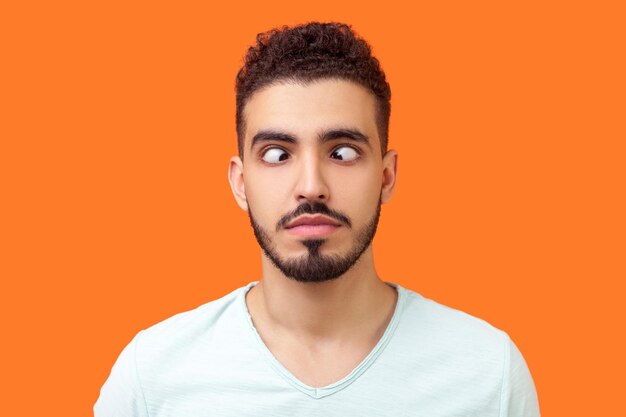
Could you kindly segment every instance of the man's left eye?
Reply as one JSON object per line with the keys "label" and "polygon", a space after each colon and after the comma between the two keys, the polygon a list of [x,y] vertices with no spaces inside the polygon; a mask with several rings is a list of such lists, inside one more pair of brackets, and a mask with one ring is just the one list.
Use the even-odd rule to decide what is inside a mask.
{"label": "man's left eye", "polygon": [[358,158],[359,156],[358,152],[353,148],[349,146],[342,146],[335,149],[331,154],[331,158],[340,160],[345,161],[352,161]]}

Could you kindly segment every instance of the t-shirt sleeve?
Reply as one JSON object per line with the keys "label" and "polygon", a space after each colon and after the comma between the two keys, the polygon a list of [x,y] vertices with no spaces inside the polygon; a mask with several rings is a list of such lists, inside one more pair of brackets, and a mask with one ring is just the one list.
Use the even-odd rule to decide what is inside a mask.
{"label": "t-shirt sleeve", "polygon": [[507,336],[507,346],[505,354],[505,365],[502,389],[501,408],[500,417],[540,417],[537,395],[532,377],[525,361],[521,353],[511,339]]}
{"label": "t-shirt sleeve", "polygon": [[113,367],[109,376],[105,383],[101,388],[100,395],[94,406],[94,417],[148,417],[148,413],[139,378],[135,358],[138,340],[141,334],[141,331],[124,349],[119,356]]}

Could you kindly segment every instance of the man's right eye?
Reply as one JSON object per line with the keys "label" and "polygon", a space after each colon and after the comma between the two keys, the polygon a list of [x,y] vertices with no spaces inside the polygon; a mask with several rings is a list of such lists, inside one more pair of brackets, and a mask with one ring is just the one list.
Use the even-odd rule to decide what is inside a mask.
{"label": "man's right eye", "polygon": [[266,163],[275,164],[279,163],[289,158],[289,154],[282,149],[278,148],[270,148],[263,152],[262,158]]}

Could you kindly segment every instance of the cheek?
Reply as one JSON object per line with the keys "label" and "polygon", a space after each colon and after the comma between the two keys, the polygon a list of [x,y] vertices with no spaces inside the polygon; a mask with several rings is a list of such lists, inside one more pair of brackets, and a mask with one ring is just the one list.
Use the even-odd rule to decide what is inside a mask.
{"label": "cheek", "polygon": [[285,202],[288,196],[288,186],[286,182],[287,175],[270,175],[265,172],[248,172],[245,178],[245,187],[247,200],[250,207],[256,220],[265,224],[270,221],[274,222],[282,215],[281,211],[285,206]]}
{"label": "cheek", "polygon": [[382,179],[376,170],[371,169],[367,170],[357,170],[349,173],[345,172],[333,176],[337,179],[333,188],[332,198],[336,201],[339,206],[347,209],[360,219],[369,219],[376,207],[380,197]]}
{"label": "cheek", "polygon": [[382,178],[381,170],[376,165],[372,166],[363,166],[362,168],[346,169],[342,167],[338,170],[332,170],[329,174],[336,187],[332,187],[343,195],[361,196],[362,198],[371,195],[379,195],[381,190]]}

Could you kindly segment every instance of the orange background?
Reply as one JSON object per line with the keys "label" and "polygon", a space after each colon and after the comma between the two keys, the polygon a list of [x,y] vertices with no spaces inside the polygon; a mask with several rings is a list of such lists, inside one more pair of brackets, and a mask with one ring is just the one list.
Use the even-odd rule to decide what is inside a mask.
{"label": "orange background", "polygon": [[543,415],[583,416],[620,414],[624,375],[625,179],[624,11],[607,2],[432,2],[410,5],[321,0],[314,2],[171,2],[4,2],[0,11],[2,58],[0,145],[2,318],[2,415],[88,415],[118,354],[136,332],[176,313],[193,308],[260,277],[260,254],[244,213],[235,204],[226,179],[227,159],[236,152],[233,81],[245,50],[257,33],[279,25],[316,20],[347,21],[371,43],[387,74],[393,91],[390,146],[400,151],[399,182],[393,201],[384,208],[375,245],[379,275],[438,301],[478,316],[507,331],[522,351],[534,377]]}

